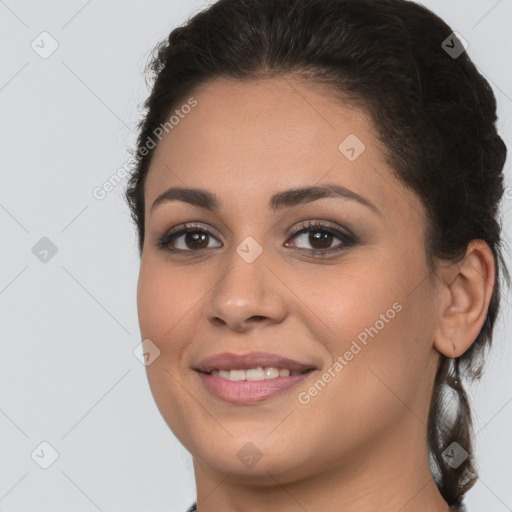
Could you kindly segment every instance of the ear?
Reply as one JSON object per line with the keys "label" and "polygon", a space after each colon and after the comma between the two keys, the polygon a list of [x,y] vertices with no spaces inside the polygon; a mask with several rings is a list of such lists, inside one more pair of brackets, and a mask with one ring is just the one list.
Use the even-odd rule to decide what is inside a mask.
{"label": "ear", "polygon": [[441,281],[441,295],[439,317],[439,324],[434,336],[434,347],[441,353],[448,357],[453,358],[459,357],[472,345],[479,333],[485,321],[489,304],[494,287],[495,273],[495,264],[494,257],[490,248],[484,240],[472,240],[468,245],[464,259],[459,262],[440,267],[437,273]]}

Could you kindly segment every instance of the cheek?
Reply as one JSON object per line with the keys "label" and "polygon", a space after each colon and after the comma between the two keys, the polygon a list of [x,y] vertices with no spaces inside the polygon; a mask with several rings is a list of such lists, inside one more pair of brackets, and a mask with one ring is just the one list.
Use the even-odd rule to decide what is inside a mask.
{"label": "cheek", "polygon": [[408,273],[403,272],[403,266],[388,258],[373,259],[366,264],[363,258],[345,261],[344,269],[316,275],[297,273],[294,291],[299,292],[309,314],[309,329],[315,338],[321,341],[329,353],[334,363],[338,360],[343,366],[333,387],[343,388],[345,400],[362,395],[373,396],[376,404],[393,395],[386,385],[400,395],[404,393],[411,398],[420,382],[418,375],[424,374],[431,345],[431,324],[425,303],[427,299],[421,287],[410,293],[419,280],[414,275],[423,276],[422,269],[414,267],[414,261],[407,262]]}
{"label": "cheek", "polygon": [[140,270],[137,291],[137,305],[141,335],[145,338],[151,338],[162,351],[171,339],[181,339],[176,333],[186,328],[186,316],[194,314],[194,305],[198,306],[204,293],[204,287],[189,268],[171,268],[160,262],[143,261]]}
{"label": "cheek", "polygon": [[190,269],[171,269],[163,263],[147,257],[141,262],[137,290],[137,305],[140,329],[142,339],[149,339],[160,349],[160,354],[146,369],[148,382],[156,404],[166,422],[176,434],[186,430],[187,422],[183,419],[187,416],[181,412],[190,409],[190,397],[175,377],[181,359],[180,355],[189,341],[194,338],[193,327],[194,305],[199,306],[201,294],[197,284],[198,279],[194,279]]}
{"label": "cheek", "polygon": [[341,355],[350,348],[352,341],[358,341],[362,347],[369,347],[371,339],[383,338],[392,330],[390,326],[399,324],[403,316],[404,286],[397,275],[391,275],[389,269],[395,268],[383,259],[378,260],[361,257],[347,260],[337,267],[324,267],[315,272],[297,272],[289,279],[294,283],[293,290],[299,299],[296,304],[298,309],[311,312],[307,315],[311,322],[310,328],[314,331],[315,338],[323,343],[332,355]]}

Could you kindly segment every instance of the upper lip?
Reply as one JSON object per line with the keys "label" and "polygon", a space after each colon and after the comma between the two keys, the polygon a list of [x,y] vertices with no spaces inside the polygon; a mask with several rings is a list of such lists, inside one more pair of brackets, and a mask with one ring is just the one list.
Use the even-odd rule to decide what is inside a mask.
{"label": "upper lip", "polygon": [[272,367],[282,369],[287,369],[291,372],[304,372],[311,369],[315,369],[313,365],[299,362],[295,360],[274,354],[270,353],[256,352],[238,355],[230,352],[224,352],[208,357],[200,362],[194,369],[207,374],[214,370],[247,369],[262,367]]}

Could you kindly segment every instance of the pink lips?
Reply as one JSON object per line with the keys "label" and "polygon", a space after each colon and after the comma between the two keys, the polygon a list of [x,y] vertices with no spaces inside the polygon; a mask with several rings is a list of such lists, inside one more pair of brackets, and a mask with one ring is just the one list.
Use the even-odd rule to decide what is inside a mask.
{"label": "pink lips", "polygon": [[259,381],[232,381],[219,377],[203,373],[198,374],[209,392],[218,398],[224,401],[235,404],[248,404],[260,402],[291,388],[295,386],[309,376],[310,372],[295,376],[283,377]]}
{"label": "pink lips", "polygon": [[310,369],[314,369],[314,365],[302,363],[276,354],[269,353],[255,352],[241,355],[225,352],[207,358],[200,362],[195,369],[204,373],[208,373],[214,370],[249,369],[259,367],[271,367],[283,369],[288,369],[292,372],[304,372]]}
{"label": "pink lips", "polygon": [[[195,369],[208,391],[217,398],[229,403],[242,405],[260,402],[292,388],[308,377],[312,370],[316,369],[312,365],[304,364],[297,361],[274,354],[257,352],[243,355],[238,355],[230,353],[221,353],[203,360]],[[214,370],[249,369],[258,367],[272,367],[280,369],[287,369],[291,372],[302,372],[298,375],[255,381],[233,381],[208,374]]]}

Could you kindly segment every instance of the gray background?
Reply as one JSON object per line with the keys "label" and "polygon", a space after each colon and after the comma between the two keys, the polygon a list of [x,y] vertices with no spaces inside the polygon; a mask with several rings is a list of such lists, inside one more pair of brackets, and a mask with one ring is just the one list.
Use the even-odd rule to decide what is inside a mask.
{"label": "gray background", "polygon": [[[139,105],[148,94],[142,71],[150,50],[175,26],[208,3],[197,0],[136,1],[75,0],[45,2],[16,0],[0,0],[0,177],[0,238],[1,242],[0,293],[1,350],[0,365],[0,511],[184,511],[196,497],[190,456],[171,434],[153,402],[143,366],[132,352],[140,342],[135,300],[138,265],[135,232],[121,196],[125,180],[100,201],[92,193],[130,160],[128,149],[134,144]],[[470,390],[474,410],[481,478],[468,497],[470,512],[512,510],[511,465],[512,392],[510,330],[512,298],[505,289],[502,316],[482,383]],[[500,132],[511,149],[512,75],[510,68],[512,1],[429,0],[422,2],[439,14],[470,43],[467,51],[492,85],[498,98]],[[506,235],[511,235],[512,185],[510,158],[507,162],[507,196],[502,204]],[[52,450],[41,442],[48,442],[59,456],[46,470],[39,466],[52,463]],[[58,252],[53,255],[43,236],[49,239]],[[41,58],[55,44],[59,46],[51,56]]]}

